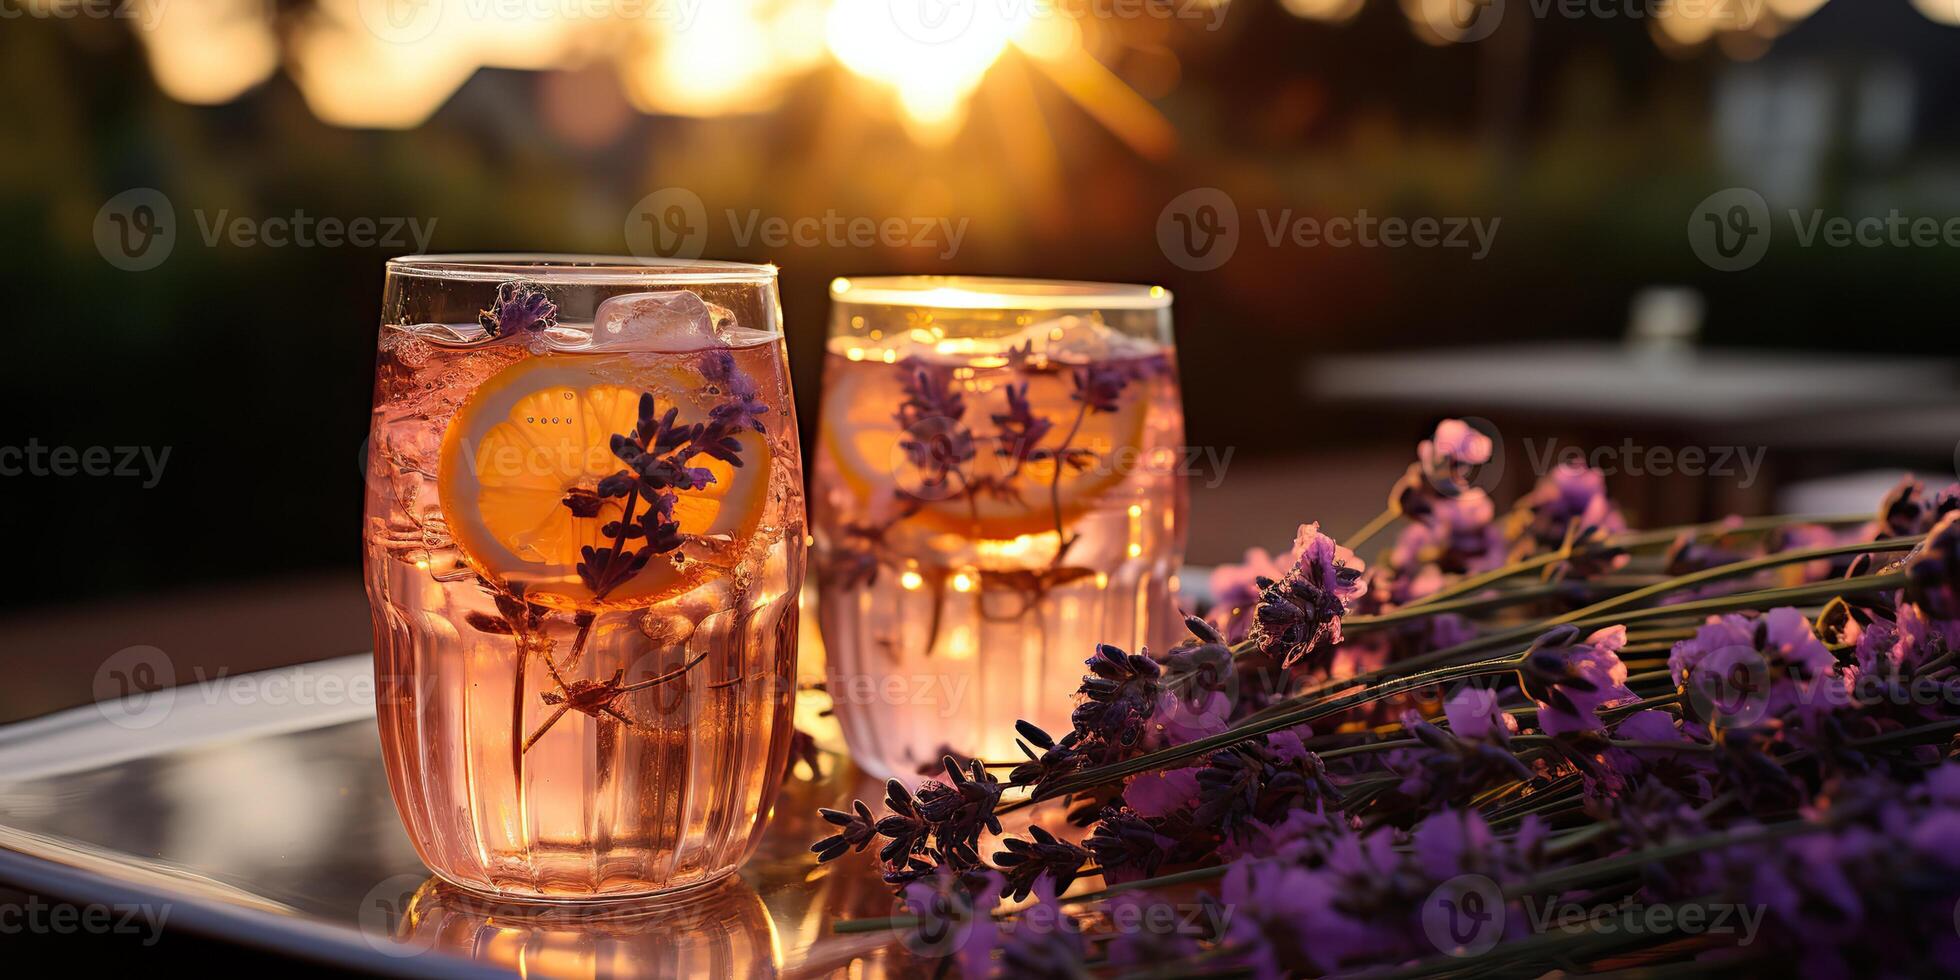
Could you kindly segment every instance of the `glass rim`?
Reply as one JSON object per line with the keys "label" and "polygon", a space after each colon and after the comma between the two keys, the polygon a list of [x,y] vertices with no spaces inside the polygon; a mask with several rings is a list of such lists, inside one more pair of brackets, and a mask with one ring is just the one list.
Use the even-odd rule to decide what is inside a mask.
{"label": "glass rim", "polygon": [[519,280],[546,285],[682,284],[740,283],[771,284],[778,279],[778,266],[718,260],[559,253],[440,253],[399,256],[387,260],[386,271],[391,275],[450,280],[500,282]]}
{"label": "glass rim", "polygon": [[1157,310],[1170,308],[1173,298],[1169,289],[1156,285],[1030,278],[948,275],[899,275],[895,276],[837,277],[829,286],[832,301],[871,306],[906,307],[970,310],[1066,310],[1070,309]]}

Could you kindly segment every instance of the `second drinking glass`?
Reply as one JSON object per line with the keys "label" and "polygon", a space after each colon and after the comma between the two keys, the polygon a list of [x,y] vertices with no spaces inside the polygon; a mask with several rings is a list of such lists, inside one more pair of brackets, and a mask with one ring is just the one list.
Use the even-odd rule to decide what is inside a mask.
{"label": "second drinking glass", "polygon": [[817,453],[815,523],[821,624],[828,654],[827,684],[856,762],[878,777],[910,777],[935,769],[942,755],[1015,761],[1013,721],[1025,718],[1053,732],[1067,731],[1076,686],[1097,643],[1164,646],[1177,635],[1173,593],[1184,545],[1183,426],[1170,331],[1170,295],[1159,287],[956,277],[891,277],[835,281]]}

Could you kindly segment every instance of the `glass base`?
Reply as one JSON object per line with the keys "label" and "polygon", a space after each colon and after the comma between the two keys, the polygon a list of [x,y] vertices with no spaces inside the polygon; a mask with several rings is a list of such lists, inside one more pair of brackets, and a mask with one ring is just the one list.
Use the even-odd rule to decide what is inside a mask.
{"label": "glass base", "polygon": [[740,867],[734,866],[700,879],[669,887],[626,891],[593,893],[516,891],[495,889],[460,880],[435,869],[430,869],[436,878],[473,898],[501,903],[516,903],[543,909],[568,906],[592,908],[602,906],[635,906],[635,910],[656,910],[672,902],[697,900],[726,885]]}

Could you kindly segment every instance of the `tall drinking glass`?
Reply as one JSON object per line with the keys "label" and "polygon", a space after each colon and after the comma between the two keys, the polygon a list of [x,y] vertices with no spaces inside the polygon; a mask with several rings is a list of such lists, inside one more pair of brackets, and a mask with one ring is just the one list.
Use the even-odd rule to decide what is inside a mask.
{"label": "tall drinking glass", "polygon": [[393,796],[422,858],[439,876],[476,891],[547,900],[611,899],[688,887],[729,874],[752,852],[778,788],[790,740],[798,602],[805,548],[801,471],[773,267],[703,262],[658,264],[578,257],[422,256],[388,263],[367,468],[364,569],[375,622],[379,728]]}
{"label": "tall drinking glass", "polygon": [[1176,634],[1173,595],[1184,544],[1185,489],[1179,473],[1183,428],[1170,325],[1170,295],[1160,287],[962,277],[891,277],[834,281],[817,455],[815,521],[821,626],[828,655],[827,684],[855,760],[876,775],[910,777],[935,767],[943,755],[1011,761],[1014,720],[1028,719],[1052,731],[1067,730],[1072,696],[1096,643],[1163,645]]}

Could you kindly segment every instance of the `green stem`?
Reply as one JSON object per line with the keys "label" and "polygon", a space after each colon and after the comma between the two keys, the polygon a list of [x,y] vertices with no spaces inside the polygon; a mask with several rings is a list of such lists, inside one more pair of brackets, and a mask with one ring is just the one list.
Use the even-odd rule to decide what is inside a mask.
{"label": "green stem", "polygon": [[1315,702],[1182,745],[1170,747],[1065,777],[1049,787],[1037,789],[1032,799],[1042,800],[1109,783],[1136,773],[1158,769],[1186,759],[1203,755],[1267,734],[1344,711],[1357,706],[1430,685],[1467,678],[1508,672],[1517,668],[1522,658],[1508,657],[1445,668],[1374,685],[1352,693]]}
{"label": "green stem", "polygon": [[[1702,614],[1894,588],[1904,584],[1904,572],[1862,576],[1776,589],[1763,590],[1632,611],[1611,615],[1604,614],[1573,622],[1575,626],[1590,627],[1697,616]],[[1548,630],[1547,624],[1532,623],[1524,626],[1491,633],[1451,647],[1406,659],[1373,675],[1384,676],[1391,670],[1424,667],[1509,644],[1526,643]]]}
{"label": "green stem", "polygon": [[1345,547],[1358,552],[1359,548],[1375,535],[1392,524],[1401,514],[1399,508],[1391,504],[1354,534],[1349,540],[1342,542]]}
{"label": "green stem", "polygon": [[1580,620],[1639,602],[1645,599],[1678,591],[1709,581],[1738,576],[1773,567],[1850,554],[1908,550],[1924,539],[1922,535],[1859,544],[1837,545],[1783,552],[1719,566],[1680,576],[1643,588],[1637,589],[1549,619],[1545,623],[1547,627]]}
{"label": "green stem", "polygon": [[1801,820],[1705,834],[1651,847],[1629,854],[1609,856],[1539,874],[1503,889],[1505,897],[1518,897],[1528,894],[1565,891],[1599,878],[1639,869],[1651,863],[1694,854],[1707,849],[1738,844],[1760,843],[1830,829],[1835,825],[1835,821],[1827,819],[1817,821]]}
{"label": "green stem", "polygon": [[[1766,531],[1794,524],[1854,525],[1871,521],[1871,514],[1858,515],[1788,516],[1754,518],[1733,524],[1721,521],[1682,525],[1624,534],[1607,539],[1606,546],[1629,550],[1670,544],[1684,533],[1693,533],[1697,538],[1721,534]],[[1505,566],[1461,581],[1429,595],[1412,601],[1403,607],[1421,606],[1478,590],[1503,579],[1545,568],[1569,557],[1567,551],[1561,550],[1517,561]]]}

